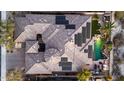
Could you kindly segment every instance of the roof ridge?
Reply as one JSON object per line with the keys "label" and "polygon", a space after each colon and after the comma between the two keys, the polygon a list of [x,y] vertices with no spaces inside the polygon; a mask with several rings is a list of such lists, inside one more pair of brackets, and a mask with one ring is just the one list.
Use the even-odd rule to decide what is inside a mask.
{"label": "roof ridge", "polygon": [[[37,41],[31,46],[30,46],[26,52],[27,54],[32,47],[35,51],[36,50],[33,46],[39,41]],[[36,40],[32,40],[30,41],[34,41]],[[31,40],[26,40],[29,41]]]}
{"label": "roof ridge", "polygon": [[32,64],[26,71],[26,72],[30,70],[31,68],[36,62],[32,56],[31,57],[29,53],[28,55],[35,63]]}

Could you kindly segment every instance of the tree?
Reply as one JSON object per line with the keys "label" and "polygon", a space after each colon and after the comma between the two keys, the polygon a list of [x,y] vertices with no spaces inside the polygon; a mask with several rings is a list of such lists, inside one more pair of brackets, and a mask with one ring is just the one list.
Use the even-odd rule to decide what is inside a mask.
{"label": "tree", "polygon": [[115,19],[119,20],[123,19],[124,15],[124,11],[116,11],[115,14]]}
{"label": "tree", "polygon": [[6,22],[4,22],[0,21],[0,45],[4,43],[5,42],[5,38],[6,28]]}
{"label": "tree", "polygon": [[121,33],[117,33],[113,38],[113,45],[117,48],[124,45],[124,38],[122,32]]}
{"label": "tree", "polygon": [[114,23],[109,22],[105,22],[103,25],[102,27],[101,25],[100,32],[102,37],[106,40],[110,38],[111,34],[112,28],[114,28]]}
{"label": "tree", "polygon": [[124,76],[120,76],[120,77],[115,80],[117,81],[124,81]]}
{"label": "tree", "polygon": [[104,48],[104,52],[108,57],[110,54],[110,52],[112,48],[111,35],[112,28],[114,28],[114,23],[109,22],[105,22],[100,29],[100,33],[102,37],[102,41],[103,40],[105,44],[103,45],[105,46]]}
{"label": "tree", "polygon": [[77,80],[84,81],[89,80],[89,78],[90,78],[92,74],[91,73],[88,69],[84,69],[82,72],[78,73],[77,78],[79,79]]}
{"label": "tree", "polygon": [[10,81],[22,81],[23,79],[23,74],[21,70],[14,69],[9,71],[8,70],[7,76],[7,80]]}
{"label": "tree", "polygon": [[2,20],[0,23],[0,44],[5,44],[5,45],[7,49],[7,50],[11,50],[14,46],[14,44],[15,44],[13,39],[14,27],[14,22],[9,18],[8,20],[3,22]]}
{"label": "tree", "polygon": [[96,14],[94,14],[92,18],[92,20],[99,20],[99,16]]}
{"label": "tree", "polygon": [[111,77],[110,75],[104,78],[108,81],[112,81],[112,76]]}
{"label": "tree", "polygon": [[92,17],[92,36],[96,35],[94,34],[99,34],[99,32],[100,34],[99,29],[101,25],[99,23],[99,16],[96,14],[95,13]]}

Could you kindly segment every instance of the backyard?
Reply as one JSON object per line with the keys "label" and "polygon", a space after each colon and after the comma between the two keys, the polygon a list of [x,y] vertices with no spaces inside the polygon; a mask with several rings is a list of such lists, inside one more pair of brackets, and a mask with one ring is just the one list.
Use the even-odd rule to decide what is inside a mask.
{"label": "backyard", "polygon": [[104,22],[101,24],[99,23],[100,19],[98,15],[94,15],[92,18],[92,36],[95,36],[96,39],[95,44],[95,49],[94,47],[95,51],[94,49],[95,53],[96,57],[95,56],[96,60],[97,60],[101,58],[102,58],[102,54],[101,51],[109,57],[111,49],[112,49],[112,43],[110,39],[111,37],[111,33],[113,26],[114,28],[114,23],[108,22]]}

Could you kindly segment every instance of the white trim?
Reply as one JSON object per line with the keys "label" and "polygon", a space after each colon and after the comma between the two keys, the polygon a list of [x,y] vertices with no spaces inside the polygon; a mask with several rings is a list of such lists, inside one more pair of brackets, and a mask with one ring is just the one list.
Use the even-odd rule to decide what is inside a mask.
{"label": "white trim", "polygon": [[6,79],[6,50],[5,45],[2,45],[1,48],[1,81],[5,81]]}

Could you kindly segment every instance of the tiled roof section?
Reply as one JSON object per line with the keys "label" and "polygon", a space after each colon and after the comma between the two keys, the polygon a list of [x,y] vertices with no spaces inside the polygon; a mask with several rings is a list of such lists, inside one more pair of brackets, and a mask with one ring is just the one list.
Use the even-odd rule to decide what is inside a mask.
{"label": "tiled roof section", "polygon": [[31,14],[27,14],[26,17],[30,22],[31,23],[49,23],[54,24],[55,22],[55,15],[45,15]]}
{"label": "tiled roof section", "polygon": [[50,25],[51,24],[45,23],[34,23],[33,25],[29,25],[24,28],[24,32],[23,32],[16,38],[16,42],[25,42],[27,40],[36,40],[36,36],[37,34],[41,34],[45,31],[47,30]]}
{"label": "tiled roof section", "polygon": [[32,53],[28,54],[30,53],[26,54],[25,59],[25,60],[26,66],[25,64],[26,68],[26,72],[27,71],[36,63],[37,63],[37,61],[40,63],[44,62],[45,58],[44,60],[44,54],[41,52],[36,54],[34,53],[30,54]]}
{"label": "tiled roof section", "polygon": [[25,69],[26,71],[30,69],[36,62],[33,58],[30,57],[32,57],[31,54],[26,54],[25,57]]}
{"label": "tiled roof section", "polygon": [[31,68],[32,69],[30,69],[25,73],[28,74],[52,74],[52,72],[48,70],[48,69],[44,67],[42,63],[38,63],[34,64]]}
{"label": "tiled roof section", "polygon": [[[15,20],[16,27],[15,36],[15,40],[24,30],[25,26],[30,25],[34,26],[32,25],[35,23],[41,23],[46,24],[44,23],[53,25],[58,26],[56,25],[55,24],[55,15],[44,15],[46,14],[42,15],[32,14],[27,14],[26,17],[16,17]],[[65,15],[67,20],[69,21],[69,24],[77,24],[75,25],[76,29],[79,28],[80,25],[86,21],[89,17],[89,16],[74,15]],[[63,29],[64,26],[59,25],[59,29]],[[73,32],[74,31],[69,31],[69,33]],[[36,28],[35,30],[37,30]]]}
{"label": "tiled roof section", "polygon": [[52,56],[54,56],[52,57],[59,56],[60,56],[60,51],[54,48],[50,48],[46,50],[44,54],[45,61],[47,61],[47,63]]}
{"label": "tiled roof section", "polygon": [[72,15],[74,16],[70,15],[66,15],[66,20],[69,20],[69,24],[71,24],[72,21],[78,16],[80,15]]}
{"label": "tiled roof section", "polygon": [[24,30],[25,26],[29,25],[33,25],[35,23],[49,23],[54,24],[55,22],[55,16],[53,15],[37,15],[27,14],[26,17],[15,17],[15,32],[14,36],[15,40],[23,31],[24,33],[25,28]]}
{"label": "tiled roof section", "polygon": [[45,32],[42,33],[42,37],[45,43],[48,39],[48,37],[50,37],[52,33],[56,30],[56,26],[51,24],[47,29],[46,31],[48,32],[43,31]]}
{"label": "tiled roof section", "polygon": [[25,52],[28,53],[38,53],[38,41],[31,40],[29,41],[30,40],[26,41],[26,47]]}
{"label": "tiled roof section", "polygon": [[[57,32],[56,29],[53,34],[54,34],[54,35],[53,37],[50,37],[52,38],[48,37],[49,38],[51,39],[49,39],[47,43],[49,47],[50,46],[56,48],[56,46],[59,50],[63,49],[63,45],[65,45],[65,44],[68,40],[70,35],[71,36],[76,30],[77,32],[77,30],[84,22],[88,20],[89,16],[84,17],[79,15],[72,21],[70,21],[74,23],[74,22],[78,23],[76,24],[77,26],[75,30],[71,29],[72,30],[68,29],[70,30],[63,29],[59,29]],[[81,17],[82,20],[80,20]],[[56,34],[55,34],[54,33],[55,33],[56,31]],[[79,22],[76,22],[77,21]]]}

